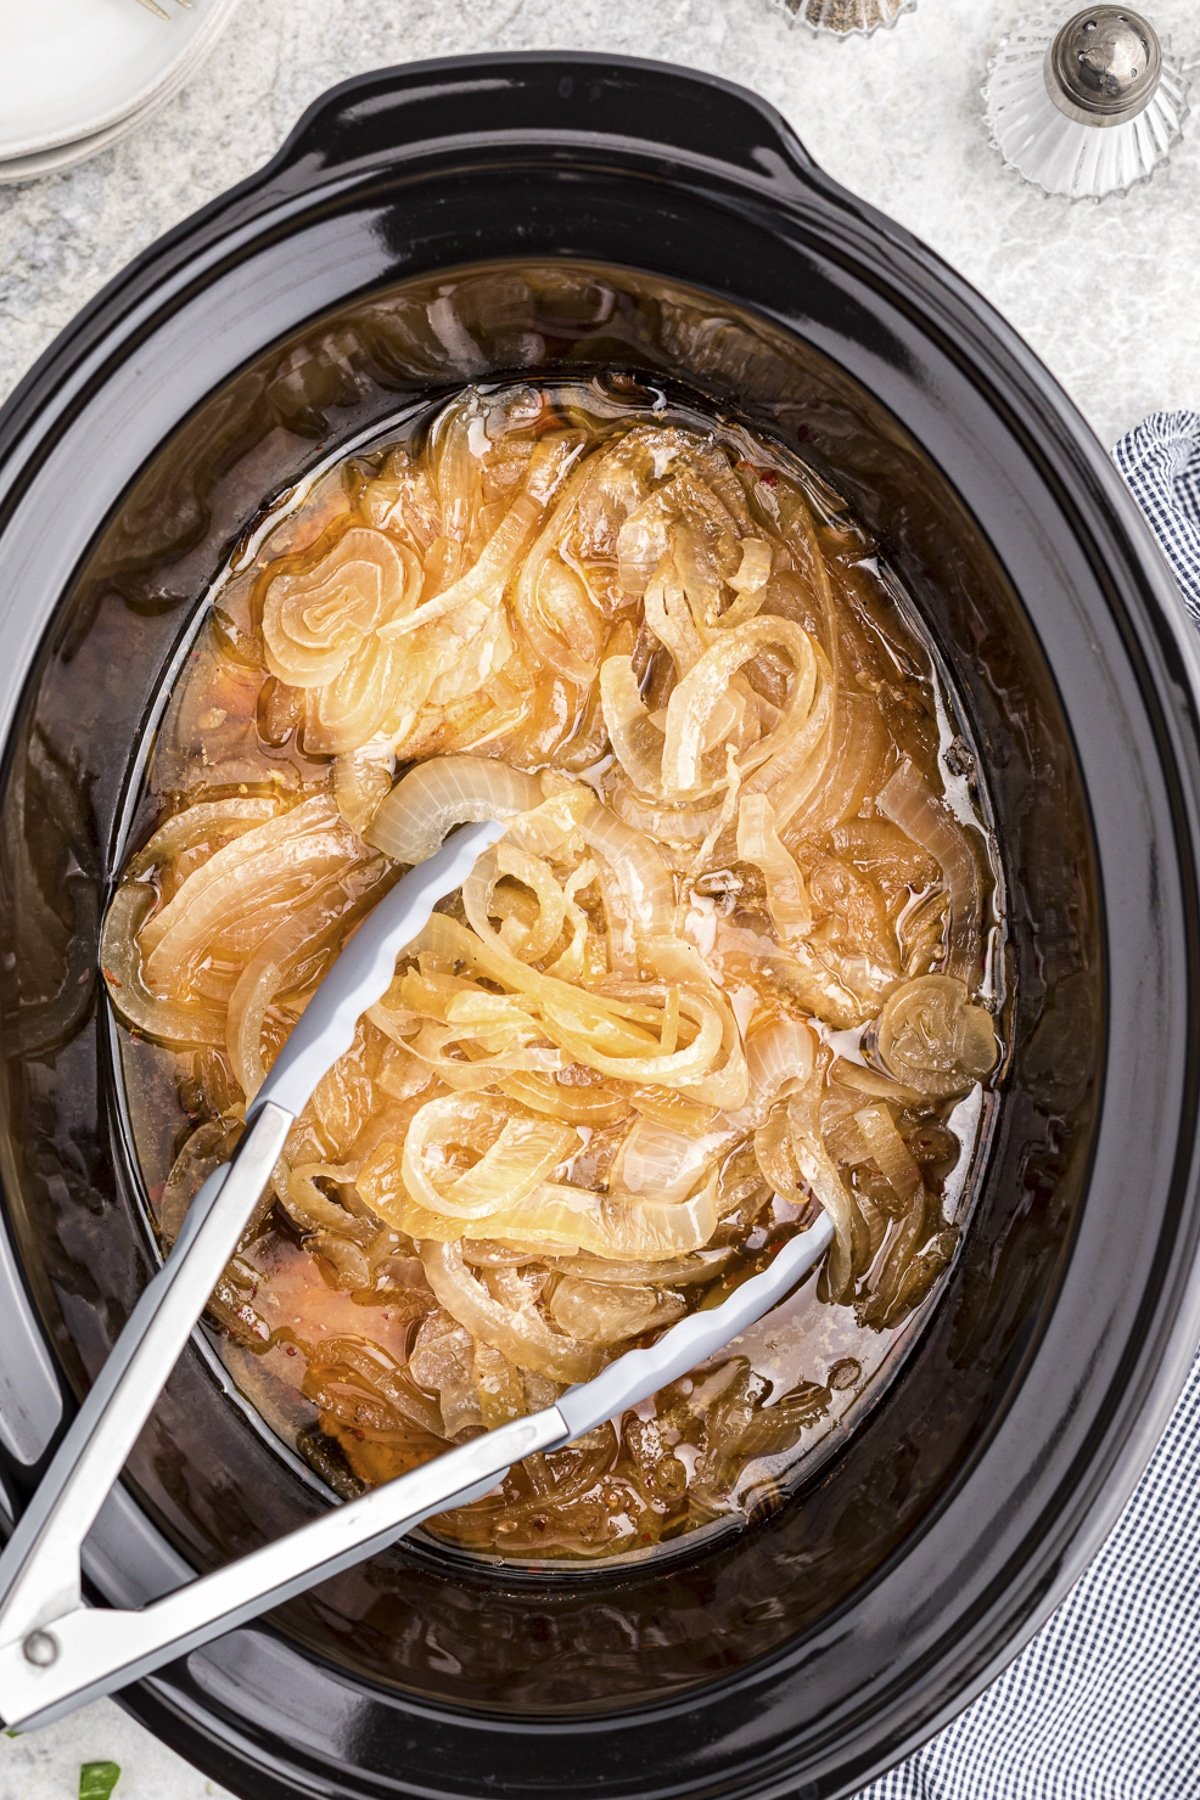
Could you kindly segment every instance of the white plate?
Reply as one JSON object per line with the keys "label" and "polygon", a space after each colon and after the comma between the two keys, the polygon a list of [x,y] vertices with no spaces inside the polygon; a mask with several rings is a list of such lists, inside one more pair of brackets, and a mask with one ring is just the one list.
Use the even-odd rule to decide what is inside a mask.
{"label": "white plate", "polygon": [[222,0],[195,0],[187,11],[174,0],[164,0],[170,18],[158,19],[135,0],[0,0],[0,161],[33,156],[98,135],[151,103],[221,26],[230,9]]}
{"label": "white plate", "polygon": [[138,109],[104,130],[47,150],[0,161],[0,185],[17,183],[69,169],[123,139],[171,97],[171,90],[156,95],[146,106]]}

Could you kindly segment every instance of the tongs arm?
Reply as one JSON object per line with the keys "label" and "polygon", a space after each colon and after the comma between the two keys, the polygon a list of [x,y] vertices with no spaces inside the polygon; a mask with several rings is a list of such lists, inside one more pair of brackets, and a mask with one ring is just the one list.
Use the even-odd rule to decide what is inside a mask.
{"label": "tongs arm", "polygon": [[770,1308],[810,1271],[832,1242],[832,1226],[825,1216],[786,1243],[768,1267],[742,1284],[725,1301],[668,1329],[652,1346],[625,1353],[593,1380],[566,1391],[555,1405],[497,1428],[321,1516],[220,1570],[199,1578],[135,1611],[86,1607],[80,1592],[81,1546],[268,1184],[296,1117],[324,1073],[350,1045],[360,1014],[386,990],[398,952],[427,921],[437,898],[456,889],[503,828],[488,821],[455,832],[435,855],[403,879],[364,922],[321,984],[280,1053],[249,1114],[247,1128],[229,1164],[210,1175],[194,1200],[173,1250],[141,1297],[0,1559],[0,1713],[9,1727],[42,1724],[103,1693],[136,1679],[388,1545],[432,1515],[481,1497],[521,1458],[564,1444],[694,1368]]}
{"label": "tongs arm", "polygon": [[22,1728],[49,1723],[78,1706],[133,1681],[393,1543],[395,1539],[437,1513],[482,1497],[523,1457],[564,1443],[572,1433],[555,1406],[495,1429],[350,1502],[345,1502],[229,1565],[177,1589],[137,1611],[96,1608],[77,1603],[27,1638],[0,1643],[0,1691],[5,1722]]}
{"label": "tongs arm", "polygon": [[777,1302],[815,1266],[832,1241],[832,1223],[823,1213],[813,1225],[787,1242],[769,1267],[740,1285],[719,1307],[692,1315],[666,1331],[652,1346],[629,1351],[591,1380],[568,1389],[555,1405],[497,1428],[356,1499],[339,1506],[225,1568],[198,1579],[135,1612],[85,1608],[77,1602],[24,1640],[0,1641],[0,1694],[5,1719],[23,1726],[48,1722],[79,1704],[141,1676],[385,1547],[432,1515],[484,1496],[520,1458],[559,1446],[643,1400],[711,1356]]}

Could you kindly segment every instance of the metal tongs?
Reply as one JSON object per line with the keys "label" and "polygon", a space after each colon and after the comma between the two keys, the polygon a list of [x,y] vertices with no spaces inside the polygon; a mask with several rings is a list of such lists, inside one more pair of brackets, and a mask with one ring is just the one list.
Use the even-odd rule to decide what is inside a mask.
{"label": "metal tongs", "polygon": [[687,1373],[757,1319],[807,1274],[832,1242],[827,1217],[788,1242],[765,1271],[747,1280],[720,1306],[690,1316],[665,1332],[652,1347],[626,1352],[594,1379],[567,1390],[554,1405],[488,1432],[351,1501],[340,1504],[275,1541],[134,1611],[86,1606],[81,1591],[81,1547],[272,1176],[290,1130],[321,1078],[351,1045],[358,1018],[388,989],[397,955],[427,923],[437,901],[460,887],[480,856],[502,836],[505,825],[491,820],[455,830],[434,855],[403,877],[360,926],[318,987],[248,1111],[246,1128],[230,1161],[203,1182],[170,1254],[139,1300],[0,1558],[0,1715],[9,1728],[44,1724],[163,1665],[378,1551],[431,1516],[484,1496],[523,1457],[562,1446]]}

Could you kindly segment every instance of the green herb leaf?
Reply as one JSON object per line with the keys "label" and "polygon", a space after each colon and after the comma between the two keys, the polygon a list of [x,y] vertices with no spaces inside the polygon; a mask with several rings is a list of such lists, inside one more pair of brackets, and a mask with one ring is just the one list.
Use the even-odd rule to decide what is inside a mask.
{"label": "green herb leaf", "polygon": [[81,1767],[78,1800],[110,1800],[120,1776],[120,1767],[112,1761],[87,1763]]}

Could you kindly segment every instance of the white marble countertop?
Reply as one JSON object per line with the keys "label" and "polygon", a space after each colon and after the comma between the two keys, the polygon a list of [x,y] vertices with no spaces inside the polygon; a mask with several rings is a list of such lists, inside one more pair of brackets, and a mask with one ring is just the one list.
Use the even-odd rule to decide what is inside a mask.
{"label": "white marble countertop", "polygon": [[[761,0],[532,0],[478,0],[471,8],[431,8],[410,0],[270,0],[246,7],[191,85],[132,138],[73,171],[0,192],[0,397],[9,390],[85,300],[145,244],[268,158],[307,104],[332,83],[370,67],[454,52],[555,47],[644,55],[694,65],[756,88],[783,111],[820,162],[843,182],[898,218],[964,272],[1028,339],[1108,443],[1153,408],[1200,405],[1196,294],[1200,265],[1200,125],[1146,187],[1098,206],[1051,201],[1001,168],[981,126],[979,90],[991,46],[1030,8],[1017,0],[925,0],[891,32],[843,44],[793,29]],[[223,1794],[106,1702],[26,1739],[0,1740],[0,1800],[76,1800],[81,1763],[112,1759],[123,1769],[114,1800],[198,1800]],[[1200,16],[1194,0],[1145,0],[1146,9],[1185,61],[1200,64]],[[0,0],[0,38],[5,10],[28,0]]]}

